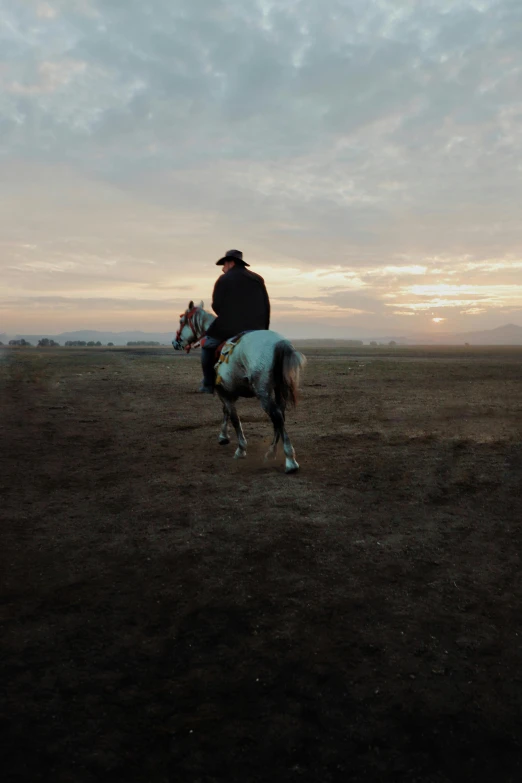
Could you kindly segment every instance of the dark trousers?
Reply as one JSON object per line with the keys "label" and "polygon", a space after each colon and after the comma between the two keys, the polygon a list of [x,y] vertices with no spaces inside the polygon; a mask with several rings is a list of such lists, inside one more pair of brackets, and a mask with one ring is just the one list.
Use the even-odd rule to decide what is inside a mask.
{"label": "dark trousers", "polygon": [[215,373],[214,366],[216,362],[215,355],[216,348],[224,341],[218,338],[208,337],[202,349],[201,357],[201,361],[203,373],[203,385],[208,388],[213,388],[215,384]]}

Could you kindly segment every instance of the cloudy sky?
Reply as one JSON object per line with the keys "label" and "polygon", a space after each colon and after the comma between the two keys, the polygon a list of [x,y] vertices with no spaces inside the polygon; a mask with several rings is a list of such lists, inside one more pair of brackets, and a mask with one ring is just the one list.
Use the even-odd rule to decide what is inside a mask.
{"label": "cloudy sky", "polygon": [[0,333],[58,332],[67,329],[176,330],[178,314],[191,297],[209,303],[218,259],[228,248],[239,248],[266,281],[273,304],[273,325],[291,336],[339,336],[475,330],[522,320],[522,4],[518,0],[103,0],[0,0]]}

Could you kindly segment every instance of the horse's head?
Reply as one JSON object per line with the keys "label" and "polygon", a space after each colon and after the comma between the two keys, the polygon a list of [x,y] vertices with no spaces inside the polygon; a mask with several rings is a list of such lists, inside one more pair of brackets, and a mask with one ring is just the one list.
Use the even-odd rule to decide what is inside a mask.
{"label": "horse's head", "polygon": [[203,302],[200,302],[199,306],[194,306],[194,302],[190,300],[187,310],[180,315],[180,320],[179,327],[174,340],[172,342],[174,350],[184,350],[201,338],[202,334],[200,319],[199,317],[203,307]]}

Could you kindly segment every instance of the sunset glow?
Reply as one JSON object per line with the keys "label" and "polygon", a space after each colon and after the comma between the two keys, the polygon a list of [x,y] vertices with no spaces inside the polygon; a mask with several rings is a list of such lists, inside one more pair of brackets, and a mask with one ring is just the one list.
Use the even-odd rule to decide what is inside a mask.
{"label": "sunset glow", "polygon": [[[119,3],[25,0],[9,9],[0,61],[0,109],[3,123],[0,144],[0,272],[2,281],[0,335],[72,329],[173,329],[180,309],[192,298],[210,303],[219,258],[228,248],[240,247],[251,267],[265,278],[272,301],[273,325],[291,336],[399,334],[444,323],[456,331],[492,328],[507,322],[522,323],[522,178],[513,162],[522,159],[517,73],[522,69],[522,53],[511,32],[517,21],[515,4],[507,0],[419,4],[370,1],[350,7],[337,4],[320,9],[298,0],[279,13],[277,5],[221,0],[219,14],[212,3],[131,4],[125,12]],[[488,40],[487,84],[482,66],[483,41]]]}

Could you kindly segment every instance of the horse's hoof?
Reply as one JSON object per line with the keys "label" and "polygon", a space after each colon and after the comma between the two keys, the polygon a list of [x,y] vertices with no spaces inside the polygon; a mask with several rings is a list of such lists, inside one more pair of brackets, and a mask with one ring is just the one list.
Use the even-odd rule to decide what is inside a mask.
{"label": "horse's hoof", "polygon": [[237,460],[237,459],[241,459],[246,458],[246,452],[241,450],[237,449],[235,453],[233,458]]}
{"label": "horse's hoof", "polygon": [[299,464],[294,460],[287,460],[286,462],[285,473],[289,474],[297,472],[299,469]]}
{"label": "horse's hoof", "polygon": [[222,436],[219,436],[218,441],[219,445],[223,445],[221,446],[227,445],[230,443],[230,439]]}
{"label": "horse's hoof", "polygon": [[276,459],[277,455],[275,450],[270,450],[265,453],[264,460],[267,461],[271,461]]}

